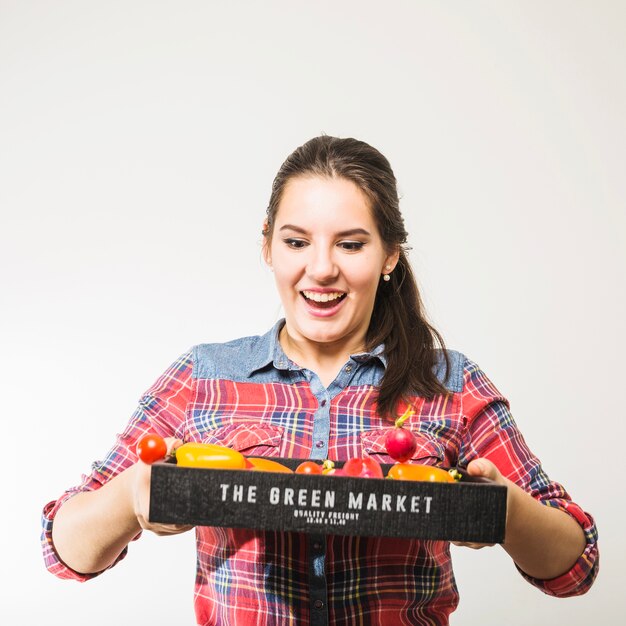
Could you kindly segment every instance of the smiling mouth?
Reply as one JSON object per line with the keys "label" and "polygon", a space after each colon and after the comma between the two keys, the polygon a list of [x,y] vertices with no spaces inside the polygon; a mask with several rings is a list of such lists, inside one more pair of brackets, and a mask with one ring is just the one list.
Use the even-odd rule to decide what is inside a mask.
{"label": "smiling mouth", "polygon": [[326,292],[322,293],[310,291],[302,291],[301,294],[307,303],[312,306],[319,308],[331,308],[335,306],[346,297],[346,292]]}

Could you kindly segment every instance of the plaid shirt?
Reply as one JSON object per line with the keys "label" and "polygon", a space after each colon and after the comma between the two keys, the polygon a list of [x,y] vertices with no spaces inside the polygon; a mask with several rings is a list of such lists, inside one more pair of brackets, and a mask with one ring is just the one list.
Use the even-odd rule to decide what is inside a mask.
{"label": "plaid shirt", "polygon": [[[61,504],[78,491],[96,489],[136,461],[136,441],[148,431],[182,439],[222,444],[255,456],[346,460],[352,456],[369,455],[388,464],[383,438],[389,426],[375,414],[375,399],[386,362],[382,348],[352,356],[327,389],[313,372],[302,369],[286,357],[277,339],[280,321],[268,334],[221,344],[200,344],[177,360],[142,397],[139,407],[103,462],[97,462],[81,484],[44,507],[42,540],[46,567],[57,576],[82,580],[89,578],[66,567],[56,555],[51,539],[52,521]],[[205,527],[196,528],[198,558],[194,606],[199,625],[358,624],[397,624],[445,625],[459,602],[448,542],[316,535]],[[465,466],[474,458],[485,457],[492,460],[503,474],[544,504],[564,510],[580,523],[588,540],[584,553],[567,573],[548,581],[526,578],[546,593],[560,597],[582,594],[591,586],[598,570],[597,532],[592,518],[574,503],[562,486],[549,480],[515,425],[506,400],[476,365],[459,353],[450,351],[451,370],[445,384],[452,394],[431,399],[415,398],[416,412],[408,424],[419,441],[414,461],[445,466]]]}

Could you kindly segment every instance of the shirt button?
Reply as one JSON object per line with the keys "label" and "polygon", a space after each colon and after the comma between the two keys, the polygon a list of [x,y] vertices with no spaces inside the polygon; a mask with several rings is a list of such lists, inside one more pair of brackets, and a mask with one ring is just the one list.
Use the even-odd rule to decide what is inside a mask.
{"label": "shirt button", "polygon": [[320,550],[322,546],[321,543],[317,542],[316,541],[313,545],[314,549],[319,550]]}
{"label": "shirt button", "polygon": [[351,365],[347,365],[345,368],[346,373],[347,372],[351,372],[352,368],[352,366]]}
{"label": "shirt button", "polygon": [[323,408],[326,404],[326,400],[324,398],[320,403],[320,404]]}
{"label": "shirt button", "polygon": [[315,609],[319,610],[323,609],[324,605],[323,601],[318,599],[314,601],[313,605]]}
{"label": "shirt button", "polygon": [[320,440],[315,443],[317,444],[315,444],[318,449],[321,448],[323,448],[325,445],[324,441]]}

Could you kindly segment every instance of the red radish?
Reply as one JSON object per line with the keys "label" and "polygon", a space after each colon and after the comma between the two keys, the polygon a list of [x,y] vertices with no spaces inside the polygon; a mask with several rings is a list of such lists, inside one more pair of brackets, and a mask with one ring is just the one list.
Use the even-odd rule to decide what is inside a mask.
{"label": "red radish", "polygon": [[414,413],[409,407],[402,416],[396,419],[394,428],[389,430],[385,438],[385,447],[389,456],[395,460],[401,462],[407,461],[414,455],[417,445],[417,441],[412,432],[408,429],[403,428],[404,422]]}

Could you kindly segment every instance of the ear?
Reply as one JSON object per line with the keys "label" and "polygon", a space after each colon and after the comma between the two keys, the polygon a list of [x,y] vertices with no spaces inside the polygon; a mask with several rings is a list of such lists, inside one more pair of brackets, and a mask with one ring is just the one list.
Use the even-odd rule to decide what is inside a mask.
{"label": "ear", "polygon": [[[395,268],[398,262],[400,254],[400,250],[398,247],[393,253],[386,257],[384,267],[384,273],[391,273]],[[385,268],[390,268],[388,270]]]}
{"label": "ear", "polygon": [[268,234],[268,223],[265,219],[263,223],[262,234],[263,238],[262,249],[262,254],[265,261],[267,265],[271,268],[272,266],[270,248],[270,242]]}

